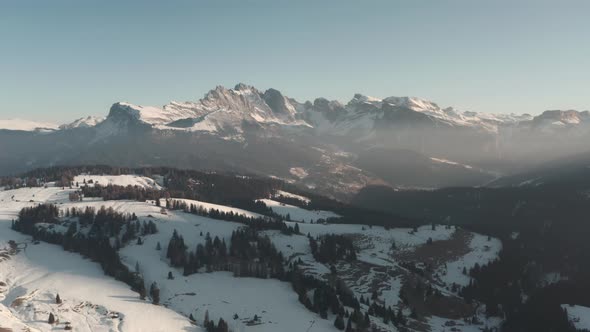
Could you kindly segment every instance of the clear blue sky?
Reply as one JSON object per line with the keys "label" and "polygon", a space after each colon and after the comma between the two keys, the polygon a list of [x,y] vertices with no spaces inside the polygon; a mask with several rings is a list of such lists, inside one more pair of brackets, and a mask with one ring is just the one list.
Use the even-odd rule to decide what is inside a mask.
{"label": "clear blue sky", "polygon": [[86,115],[105,115],[113,102],[123,100],[139,104],[162,105],[171,100],[195,100],[217,85],[234,86],[238,81],[254,85],[261,89],[273,87],[301,101],[321,96],[346,102],[357,92],[375,96],[416,96],[465,110],[492,112],[539,113],[546,109],[590,109],[590,1],[420,1],[279,1],[103,1],[19,0],[0,2],[0,118],[23,118],[62,122]]}

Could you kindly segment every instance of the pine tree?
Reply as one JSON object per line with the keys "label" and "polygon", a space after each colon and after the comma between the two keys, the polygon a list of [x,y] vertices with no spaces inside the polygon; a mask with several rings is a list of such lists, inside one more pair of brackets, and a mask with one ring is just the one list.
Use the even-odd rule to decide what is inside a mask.
{"label": "pine tree", "polygon": [[62,302],[62,301],[59,294],[57,294],[55,300],[56,304],[61,304]]}
{"label": "pine tree", "polygon": [[50,312],[48,320],[49,325],[50,324],[54,324],[55,322],[55,317],[52,312],[51,314]]}
{"label": "pine tree", "polygon": [[209,320],[209,314],[208,310],[206,310],[204,318],[203,325],[206,326],[208,324]]}
{"label": "pine tree", "polygon": [[345,326],[344,320],[342,316],[343,315],[338,315],[335,320],[334,322],[334,326],[338,329],[340,330],[344,330]]}
{"label": "pine tree", "polygon": [[152,299],[152,303],[155,305],[159,305],[160,299],[160,290],[158,287],[156,282],[153,282],[150,288],[150,295]]}
{"label": "pine tree", "polygon": [[401,306],[397,308],[399,309],[398,310],[396,315],[396,319],[399,323],[403,325],[403,323],[405,320]]}
{"label": "pine tree", "polygon": [[346,327],[346,330],[344,331],[349,332],[353,332],[351,320],[349,317]]}
{"label": "pine tree", "polygon": [[168,276],[168,280],[173,280],[174,278],[173,273],[172,275],[172,271],[169,271]]}
{"label": "pine tree", "polygon": [[217,328],[217,332],[228,332],[229,330],[229,328],[226,322],[221,318],[220,318],[218,322]]}
{"label": "pine tree", "polygon": [[140,298],[141,300],[145,300],[147,296],[147,292],[144,284],[143,281],[142,281],[139,287],[139,292]]}

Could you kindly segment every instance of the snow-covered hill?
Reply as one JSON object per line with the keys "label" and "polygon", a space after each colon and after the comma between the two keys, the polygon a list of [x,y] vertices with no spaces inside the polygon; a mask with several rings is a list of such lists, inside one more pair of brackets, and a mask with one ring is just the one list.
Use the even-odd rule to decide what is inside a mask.
{"label": "snow-covered hill", "polygon": [[[189,250],[206,243],[208,235],[230,243],[233,232],[245,225],[158,207],[153,201],[141,202],[120,200],[110,201],[87,197],[80,201],[69,201],[69,194],[77,189],[64,189],[50,185],[45,188],[28,188],[0,191],[0,309],[1,327],[17,328],[28,326],[33,331],[51,331],[53,327],[45,322],[50,312],[60,319],[59,328],[64,327],[67,320],[77,331],[200,331],[186,318],[192,315],[200,326],[206,314],[213,320],[224,319],[233,331],[336,331],[333,323],[336,316],[330,312],[325,320],[301,304],[289,283],[271,279],[237,278],[228,272],[201,272],[184,276],[182,269],[171,267],[166,255],[166,246],[174,231],[182,235]],[[288,264],[298,260],[306,274],[326,280],[335,272],[356,295],[395,307],[400,306],[401,291],[419,279],[403,262],[420,262],[417,266],[429,265],[437,268],[423,280],[442,293],[452,307],[457,298],[451,287],[452,283],[465,284],[469,277],[456,272],[495,259],[501,247],[500,241],[452,227],[425,226],[414,229],[387,229],[375,226],[310,223],[318,218],[338,216],[331,211],[314,211],[281,205],[275,201],[264,199],[279,214],[290,213],[292,217],[305,219],[305,223],[286,222],[290,226],[298,226],[301,234],[289,235],[273,230],[262,231],[283,254]],[[156,306],[141,300],[129,287],[104,275],[99,265],[53,245],[33,242],[31,238],[11,230],[10,226],[21,208],[41,203],[55,203],[60,210],[90,207],[98,209],[103,206],[122,213],[136,214],[140,222],[149,221],[156,223],[158,233],[144,236],[141,245],[133,241],[119,250],[122,261],[131,269],[137,268],[147,283],[158,282],[163,306]],[[308,236],[315,238],[331,234],[342,235],[351,238],[358,253],[356,261],[340,261],[334,267],[317,261],[312,254]],[[83,185],[84,178],[88,185],[109,183],[159,188],[154,179],[126,175],[116,176],[82,175],[74,180]],[[477,331],[479,327],[455,318],[443,318],[446,314],[442,312],[415,321],[417,331],[441,331],[450,320],[463,331]],[[184,200],[184,202],[220,211],[255,217],[259,214],[227,206],[196,201]],[[397,331],[393,325],[383,323],[382,318],[370,316],[371,323],[383,331]],[[53,226],[54,231],[65,232],[68,219],[63,217],[63,225]],[[308,198],[280,190],[275,196]],[[484,321],[483,311],[472,312],[469,308],[468,315],[478,315]],[[53,304],[57,292],[63,300],[62,304]],[[487,326],[495,326],[498,322],[490,319]],[[14,248],[9,245],[10,239],[18,245]],[[363,304],[362,311],[369,308]],[[290,208],[284,211],[277,207]]]}
{"label": "snow-covered hill", "polygon": [[0,130],[26,131],[33,131],[48,132],[53,131],[58,129],[58,125],[53,124],[20,119],[8,119],[4,120],[0,119]]}

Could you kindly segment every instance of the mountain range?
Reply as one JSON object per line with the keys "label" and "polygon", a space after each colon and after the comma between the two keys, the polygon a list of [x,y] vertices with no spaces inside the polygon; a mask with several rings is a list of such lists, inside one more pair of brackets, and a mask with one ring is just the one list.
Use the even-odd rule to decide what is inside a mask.
{"label": "mountain range", "polygon": [[141,106],[123,102],[113,104],[106,117],[86,117],[61,125],[18,120],[0,120],[0,175],[12,174],[33,168],[64,164],[102,163],[120,166],[152,166],[169,165],[206,170],[261,174],[277,177],[337,197],[344,197],[370,184],[427,188],[464,185],[483,185],[503,175],[518,173],[554,159],[585,152],[584,142],[590,137],[590,115],[589,111],[559,110],[546,111],[536,116],[525,114],[486,114],[440,107],[436,103],[412,97],[388,97],[382,99],[356,94],[347,104],[318,97],[313,101],[299,102],[274,89],[262,91],[246,84],[238,84],[233,89],[217,86],[198,101],[172,102],[162,107]]}

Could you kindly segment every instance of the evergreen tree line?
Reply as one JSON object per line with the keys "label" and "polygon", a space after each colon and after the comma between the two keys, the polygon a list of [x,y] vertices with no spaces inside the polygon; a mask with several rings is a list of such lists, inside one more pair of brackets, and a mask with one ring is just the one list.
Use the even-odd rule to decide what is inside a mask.
{"label": "evergreen tree line", "polygon": [[211,209],[207,209],[200,205],[199,206],[193,203],[189,204],[183,201],[171,199],[169,199],[166,204],[167,208],[178,210],[183,210],[184,212],[206,217],[219,220],[230,221],[240,223],[246,225],[255,230],[278,230],[287,235],[300,234],[299,226],[296,223],[295,226],[289,226],[283,221],[281,216],[268,212],[268,214],[272,214],[272,216],[262,217],[250,217],[243,214],[239,214],[232,211],[227,212],[212,208]]}
{"label": "evergreen tree line", "polygon": [[255,230],[245,227],[232,232],[229,248],[224,239],[215,236],[213,239],[208,232],[205,236],[205,244],[197,244],[195,251],[188,251],[182,235],[174,231],[167,248],[167,256],[170,260],[170,264],[175,267],[183,267],[185,276],[196,273],[203,267],[207,272],[216,271],[232,271],[236,277],[247,277],[284,279],[284,259],[282,253],[277,250],[267,236],[261,236]]}
{"label": "evergreen tree line", "polygon": [[157,174],[162,176],[166,192],[150,189],[131,187],[112,186],[107,190],[105,185],[98,188],[86,188],[80,183],[86,197],[101,197],[106,200],[121,199],[129,199],[141,201],[150,200],[165,197],[175,197],[202,201],[236,207],[261,214],[272,216],[272,210],[257,199],[270,196],[278,190],[285,190],[311,198],[310,203],[284,196],[275,196],[275,200],[312,210],[326,210],[336,212],[342,218],[330,218],[327,222],[336,223],[378,225],[390,227],[408,227],[414,225],[417,221],[389,213],[381,212],[352,205],[308,192],[303,192],[296,187],[285,183],[279,180],[254,176],[245,176],[229,173],[210,173],[192,170],[183,170],[165,167],[130,168],[99,165],[88,166],[61,166],[34,170],[26,173],[16,178],[0,178],[0,183],[17,181],[21,183],[27,179],[39,185],[52,181],[57,181],[60,186],[71,187],[74,176],[82,174],[99,174],[110,175],[133,174],[150,177]]}
{"label": "evergreen tree line", "polygon": [[86,197],[99,197],[106,201],[109,200],[134,200],[143,202],[147,200],[155,200],[163,197],[163,192],[159,190],[130,185],[126,186],[111,185],[103,186],[99,184],[94,184],[94,186],[83,185],[80,187],[82,194]]}

